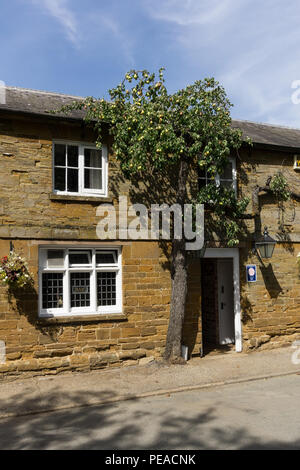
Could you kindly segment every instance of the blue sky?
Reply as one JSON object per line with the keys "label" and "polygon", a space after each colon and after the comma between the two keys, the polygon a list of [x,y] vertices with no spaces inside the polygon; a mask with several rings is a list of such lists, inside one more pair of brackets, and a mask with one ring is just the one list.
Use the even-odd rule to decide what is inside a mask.
{"label": "blue sky", "polygon": [[0,5],[0,79],[8,85],[59,92],[83,96],[92,95],[98,97],[106,96],[106,91],[120,82],[125,72],[133,68],[155,71],[162,65],[166,68],[166,80],[168,89],[172,92],[206,76],[213,76],[224,85],[233,104],[232,117],[237,118],[300,127],[300,106],[292,103],[292,83],[300,78],[300,2],[295,0],[85,0],[3,0]]}

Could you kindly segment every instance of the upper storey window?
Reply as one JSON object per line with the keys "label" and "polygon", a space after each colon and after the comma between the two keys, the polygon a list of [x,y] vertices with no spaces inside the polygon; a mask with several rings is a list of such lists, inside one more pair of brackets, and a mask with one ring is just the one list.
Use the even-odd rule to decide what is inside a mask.
{"label": "upper storey window", "polygon": [[218,186],[221,186],[229,188],[233,188],[236,193],[237,191],[237,184],[236,165],[236,161],[234,158],[230,158],[227,165],[222,174],[217,174],[214,179],[208,175],[206,169],[200,170],[198,172],[198,183],[200,188],[215,180],[215,184]]}
{"label": "upper storey window", "polygon": [[53,146],[53,189],[56,194],[63,194],[89,196],[107,196],[107,147],[103,145],[102,149],[98,149],[94,146],[82,144],[55,142]]}

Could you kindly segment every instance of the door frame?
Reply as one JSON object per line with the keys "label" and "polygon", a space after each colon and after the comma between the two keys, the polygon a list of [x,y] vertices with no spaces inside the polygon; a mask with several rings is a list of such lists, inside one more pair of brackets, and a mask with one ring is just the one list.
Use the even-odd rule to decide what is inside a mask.
{"label": "door frame", "polygon": [[[217,282],[218,304],[218,337],[220,345],[229,345],[235,344],[235,336],[234,313],[234,305],[233,282],[233,258],[217,258]],[[230,287],[231,293],[227,292],[227,295],[230,295],[230,298],[222,299],[221,286],[224,282],[230,282]],[[227,334],[228,332],[228,325],[229,321],[232,327],[230,337],[230,341],[225,340],[224,335],[226,336],[224,329],[225,328]],[[222,309],[222,303],[225,304],[225,313]],[[224,312],[227,320],[224,325]],[[230,311],[230,318],[227,316]],[[230,278],[228,277],[230,272],[231,274]],[[230,309],[226,308],[230,305]]]}
{"label": "door frame", "polygon": [[205,252],[204,258],[229,258],[233,259],[233,277],[234,299],[234,316],[235,338],[235,348],[236,352],[242,352],[243,348],[242,339],[242,327],[241,316],[240,293],[240,271],[239,252],[239,248],[208,248]]}

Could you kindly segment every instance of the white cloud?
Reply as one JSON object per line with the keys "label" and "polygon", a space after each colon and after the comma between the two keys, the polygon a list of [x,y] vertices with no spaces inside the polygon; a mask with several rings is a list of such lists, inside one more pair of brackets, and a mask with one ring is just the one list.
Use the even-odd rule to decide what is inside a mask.
{"label": "white cloud", "polygon": [[133,46],[131,38],[130,40],[130,35],[128,31],[125,32],[121,27],[119,22],[106,15],[101,14],[97,20],[102,24],[104,28],[111,32],[114,36],[119,45],[119,46],[128,62],[134,67],[135,61],[133,55]]}
{"label": "white cloud", "polygon": [[78,45],[78,33],[77,22],[74,14],[71,10],[68,5],[68,0],[32,0],[33,3],[42,8],[59,22],[62,26],[65,33],[67,37],[73,44]]}
{"label": "white cloud", "polygon": [[146,1],[147,8],[152,16],[157,19],[170,22],[175,23],[181,26],[187,26],[195,24],[203,25],[210,23],[215,23],[224,18],[224,16],[228,14],[236,2],[235,0],[184,0],[186,1],[178,0],[165,0],[164,2],[155,0]]}
{"label": "white cloud", "polygon": [[293,104],[291,98],[294,91],[291,87],[293,81],[300,78],[300,71],[297,51],[300,38],[298,24],[300,12],[299,4],[293,0],[285,9],[280,2],[275,1],[272,5],[273,9],[269,10],[263,6],[260,8],[256,6],[256,15],[249,19],[243,26],[246,31],[246,23],[251,33],[245,34],[240,47],[235,50],[231,60],[223,67],[219,79],[234,98],[237,108],[243,110],[244,118],[295,127],[300,127],[300,107]]}
{"label": "white cloud", "polygon": [[[59,22],[63,28],[64,32],[67,37],[75,46],[88,47],[103,40],[103,36],[109,32],[110,40],[114,38],[127,61],[133,66],[134,60],[132,50],[132,44],[130,32],[125,30],[121,26],[119,19],[108,14],[98,5],[92,9],[84,10],[84,3],[80,12],[80,29],[74,12],[70,7],[70,0],[30,0],[36,5],[41,8]],[[79,11],[77,11],[77,16],[79,15]]]}
{"label": "white cloud", "polygon": [[225,87],[235,105],[233,112],[238,117],[294,126],[297,122],[300,128],[300,106],[293,105],[291,101],[291,83],[300,78],[298,47],[300,40],[299,20],[300,16],[300,3],[296,0],[284,3],[280,0],[238,0],[185,0],[167,0],[163,2],[158,0],[146,0],[146,8],[151,18],[162,23],[173,25],[168,31],[170,41],[174,50],[179,50],[188,71],[193,71],[193,75],[199,78],[213,74]]}

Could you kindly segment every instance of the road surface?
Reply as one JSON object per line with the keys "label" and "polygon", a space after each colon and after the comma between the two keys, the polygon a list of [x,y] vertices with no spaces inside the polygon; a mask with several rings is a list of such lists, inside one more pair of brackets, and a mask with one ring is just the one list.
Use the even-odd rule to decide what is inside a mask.
{"label": "road surface", "polygon": [[251,382],[217,387],[156,397],[151,397],[105,405],[84,407],[36,415],[1,419],[0,424],[0,449],[54,449],[157,450],[169,450],[184,449],[188,450],[215,449],[300,449],[300,375],[295,375]]}

